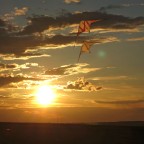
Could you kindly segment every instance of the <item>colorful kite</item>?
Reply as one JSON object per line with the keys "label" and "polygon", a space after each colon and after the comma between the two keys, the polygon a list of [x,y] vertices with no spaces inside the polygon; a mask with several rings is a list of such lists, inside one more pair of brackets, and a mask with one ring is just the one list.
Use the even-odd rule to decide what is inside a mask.
{"label": "colorful kite", "polygon": [[[90,28],[91,24],[95,22],[99,21],[101,20],[88,20],[84,21],[85,20],[81,21],[80,21],[77,34],[75,42],[76,43],[78,37],[81,33],[86,32],[90,32]],[[75,43],[74,46],[75,48]]]}
{"label": "colorful kite", "polygon": [[83,45],[82,46],[79,54],[78,61],[79,62],[80,57],[82,53],[87,52],[91,53],[90,52],[90,50],[91,46],[96,42],[94,41],[84,41]]}
{"label": "colorful kite", "polygon": [[90,28],[91,24],[99,20],[88,20],[86,21],[81,21],[79,25],[77,36],[79,35],[83,32],[90,32]]}
{"label": "colorful kite", "polygon": [[[81,33],[86,32],[90,32],[90,27],[92,23],[99,21],[102,21],[100,20],[89,20],[83,21],[85,20],[81,21],[80,21],[78,30],[77,35],[75,42],[76,43],[78,37]],[[90,49],[93,44],[97,42],[95,41],[84,41],[83,45],[82,46],[79,54],[78,61],[79,62],[80,57],[83,52],[89,52],[90,54]],[[74,46],[75,48],[75,45]]]}

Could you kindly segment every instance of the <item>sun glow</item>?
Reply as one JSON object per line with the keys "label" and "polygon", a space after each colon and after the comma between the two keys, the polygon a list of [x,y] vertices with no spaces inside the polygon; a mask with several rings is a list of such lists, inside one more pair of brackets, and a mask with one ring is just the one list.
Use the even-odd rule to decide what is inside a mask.
{"label": "sun glow", "polygon": [[47,106],[53,104],[54,100],[55,100],[56,96],[53,90],[47,85],[42,85],[44,86],[40,86],[37,91],[36,94],[36,99],[37,103],[43,106]]}

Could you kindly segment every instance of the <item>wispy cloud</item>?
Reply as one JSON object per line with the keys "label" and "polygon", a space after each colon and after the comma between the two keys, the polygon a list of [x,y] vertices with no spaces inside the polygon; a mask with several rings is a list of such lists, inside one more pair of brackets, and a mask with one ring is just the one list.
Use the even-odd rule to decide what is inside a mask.
{"label": "wispy cloud", "polygon": [[70,65],[66,65],[59,67],[47,70],[46,72],[45,70],[45,75],[72,75],[80,73],[87,73],[99,70],[102,68],[92,68],[88,67],[89,65],[85,63],[80,63],[78,64],[71,65],[70,63]]}
{"label": "wispy cloud", "polygon": [[115,80],[128,79],[128,76],[112,76],[106,77],[107,76],[103,77],[97,77],[91,78],[89,79],[96,80]]}
{"label": "wispy cloud", "polygon": [[9,69],[17,70],[20,69],[29,69],[31,67],[38,67],[38,63],[32,63],[18,64],[14,63],[8,64],[0,63],[0,71],[5,71]]}
{"label": "wispy cloud", "polygon": [[27,53],[22,54],[24,53],[18,55],[12,54],[0,54],[0,55],[3,61],[4,60],[27,60],[33,58],[46,57],[50,57],[50,55],[46,54],[42,54],[38,53],[40,54],[36,53],[31,53],[27,54]]}
{"label": "wispy cloud", "polygon": [[64,0],[64,2],[68,4],[73,3],[80,3],[80,0]]}
{"label": "wispy cloud", "polygon": [[138,100],[124,100],[110,101],[105,101],[99,100],[95,100],[96,103],[103,104],[117,104],[122,105],[133,104],[137,104],[144,103],[144,100],[142,99]]}
{"label": "wispy cloud", "polygon": [[144,41],[144,37],[139,37],[135,38],[130,38],[126,40],[128,41]]}
{"label": "wispy cloud", "polygon": [[144,3],[139,3],[141,4],[128,4],[114,5],[110,5],[103,7],[102,6],[99,10],[103,12],[107,10],[118,9],[131,7],[136,6],[144,6]]}

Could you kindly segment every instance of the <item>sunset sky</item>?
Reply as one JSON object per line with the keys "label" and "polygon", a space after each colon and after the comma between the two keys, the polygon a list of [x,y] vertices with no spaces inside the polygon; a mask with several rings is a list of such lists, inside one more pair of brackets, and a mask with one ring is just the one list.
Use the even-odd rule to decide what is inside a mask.
{"label": "sunset sky", "polygon": [[[118,121],[127,121],[144,120],[144,0],[1,0],[0,3],[0,121],[21,122],[85,122]],[[90,32],[81,33],[77,38],[79,23],[83,20],[99,20],[91,24]],[[77,62],[81,47],[84,41],[92,41],[96,42],[90,48],[91,53],[82,53],[79,62]],[[47,104],[47,96],[49,101]]]}

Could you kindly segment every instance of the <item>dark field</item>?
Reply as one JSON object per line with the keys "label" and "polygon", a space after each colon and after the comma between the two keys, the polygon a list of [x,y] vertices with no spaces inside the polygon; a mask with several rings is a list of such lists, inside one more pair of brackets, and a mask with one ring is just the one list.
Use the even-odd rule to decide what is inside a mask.
{"label": "dark field", "polygon": [[143,122],[139,123],[132,123],[126,122],[128,123],[100,123],[96,125],[92,124],[49,124],[27,123],[0,123],[0,144],[144,144],[144,124]]}

